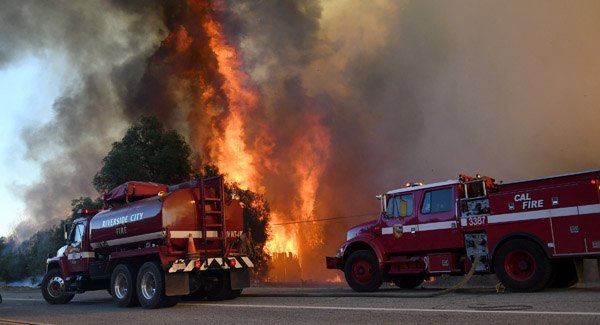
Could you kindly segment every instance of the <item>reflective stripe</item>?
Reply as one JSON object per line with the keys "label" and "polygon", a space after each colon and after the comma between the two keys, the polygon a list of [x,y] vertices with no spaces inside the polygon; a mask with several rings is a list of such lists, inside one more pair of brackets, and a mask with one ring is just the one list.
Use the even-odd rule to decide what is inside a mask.
{"label": "reflective stripe", "polygon": [[440,229],[451,229],[456,228],[456,221],[448,221],[444,222],[439,222],[431,223],[419,224],[417,231],[442,230]]}
{"label": "reflective stripe", "polygon": [[[170,231],[170,234],[171,238],[189,238],[189,234],[192,234],[193,238],[197,239],[199,238],[203,238],[202,233],[202,231],[193,231],[189,230],[191,231]],[[218,231],[207,231],[207,235],[209,239],[210,238],[218,237]]]}
{"label": "reflective stripe", "polygon": [[[169,269],[167,273],[189,272],[195,269],[195,263],[201,261],[196,259],[195,260],[191,260],[185,264],[186,260],[181,259],[174,262]],[[230,269],[231,262],[223,264],[224,259],[220,258],[208,258],[201,266],[199,270],[204,271],[210,269],[214,269],[218,268],[223,269]],[[234,269],[235,267],[237,269],[250,268],[254,267],[254,265],[248,257],[244,256],[239,257],[228,257],[228,261],[235,261]]]}
{"label": "reflective stripe", "polygon": [[69,260],[75,259],[86,258],[94,258],[95,256],[95,252],[91,251],[93,252],[75,252],[67,255]]}
{"label": "reflective stripe", "polygon": [[[449,229],[455,229],[457,222],[455,221],[447,221],[443,222],[439,222],[419,224],[402,226],[402,233],[409,233],[421,231],[427,231]],[[383,235],[393,234],[393,227],[386,227],[381,230]]]}
{"label": "reflective stripe", "polygon": [[247,266],[248,267],[254,267],[254,265],[250,259],[249,257],[243,256],[241,258]]}
{"label": "reflective stripe", "polygon": [[393,234],[393,227],[384,227],[386,228],[382,228],[382,235],[386,235]]}
{"label": "reflective stripe", "polygon": [[114,246],[132,243],[147,241],[164,238],[164,235],[162,231],[152,233],[129,237],[127,237],[99,242],[91,243],[91,247],[95,249],[97,248],[109,246]]}
{"label": "reflective stripe", "polygon": [[578,214],[578,208],[576,207],[568,207],[564,208],[560,208],[552,209],[550,211],[550,216],[553,217],[558,217],[565,216],[574,215]]}
{"label": "reflective stripe", "polygon": [[596,204],[594,205],[579,206],[578,208],[579,214],[585,214],[600,213],[600,204]]}
{"label": "reflective stripe", "polygon": [[[487,215],[487,223],[496,223],[516,221],[536,220],[537,219],[562,217],[574,215],[578,215],[600,213],[600,204],[593,204],[595,205],[590,205],[570,207],[521,212],[517,212],[505,214],[493,215]],[[413,231],[425,231],[447,229],[452,229],[452,224],[456,224],[455,220],[446,222],[426,223],[422,224],[408,225],[403,226],[403,233],[410,233]],[[385,235],[393,234],[393,227],[382,228],[382,234]],[[467,220],[470,217],[463,217],[461,220],[461,224],[464,228],[468,225]]]}
{"label": "reflective stripe", "polygon": [[487,222],[490,224],[495,223],[515,221],[532,220],[538,219],[549,218],[550,216],[550,210],[540,210],[536,211],[531,211],[527,212],[515,213],[496,215],[489,215],[487,218]]}
{"label": "reflective stripe", "polygon": [[562,217],[574,215],[582,215],[587,214],[600,213],[600,204],[589,205],[572,207],[560,208],[522,212],[508,213],[510,214],[490,215],[488,217],[488,223],[495,223],[515,221],[520,221],[533,220],[554,217]]}

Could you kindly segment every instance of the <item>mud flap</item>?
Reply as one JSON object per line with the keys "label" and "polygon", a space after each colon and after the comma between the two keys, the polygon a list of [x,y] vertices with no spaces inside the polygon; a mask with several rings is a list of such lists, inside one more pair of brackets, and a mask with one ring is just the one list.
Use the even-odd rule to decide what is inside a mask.
{"label": "mud flap", "polygon": [[246,269],[234,269],[230,270],[230,278],[231,288],[232,290],[236,290],[245,288],[250,287],[250,282],[249,269],[245,268]]}
{"label": "mud flap", "polygon": [[189,286],[189,273],[185,272],[186,273],[181,273],[165,274],[165,296],[174,296],[187,295],[190,293]]}

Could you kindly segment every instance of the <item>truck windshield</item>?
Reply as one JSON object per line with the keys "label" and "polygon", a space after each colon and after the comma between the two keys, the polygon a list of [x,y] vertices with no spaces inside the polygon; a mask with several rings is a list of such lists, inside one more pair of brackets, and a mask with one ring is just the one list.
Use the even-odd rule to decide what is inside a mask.
{"label": "truck windshield", "polygon": [[411,194],[409,195],[395,196],[390,198],[388,201],[387,212],[386,217],[391,218],[403,217],[412,215],[413,203],[413,195]]}
{"label": "truck windshield", "polygon": [[82,241],[84,230],[84,224],[78,223],[80,224],[75,224],[71,233],[70,238],[69,238],[72,243],[77,243]]}

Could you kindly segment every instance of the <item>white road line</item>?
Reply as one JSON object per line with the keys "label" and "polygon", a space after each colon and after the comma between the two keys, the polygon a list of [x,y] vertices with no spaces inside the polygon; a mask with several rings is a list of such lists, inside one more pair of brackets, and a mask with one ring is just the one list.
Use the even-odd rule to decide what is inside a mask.
{"label": "white road line", "polygon": [[310,306],[288,305],[260,305],[238,304],[215,304],[211,303],[207,304],[203,303],[180,303],[179,305],[199,306],[222,307],[260,308],[283,309],[298,309],[321,310],[347,310],[370,311],[404,312],[421,312],[444,313],[483,313],[506,314],[544,315],[559,315],[582,316],[600,316],[600,312],[571,312],[549,311],[521,311],[499,310],[480,310],[464,309],[460,310],[454,309],[424,309],[402,308],[385,308],[375,307],[371,308],[361,307],[345,307],[323,306]]}
{"label": "white road line", "polygon": [[44,299],[40,299],[24,298],[3,298],[3,301],[45,301]]}

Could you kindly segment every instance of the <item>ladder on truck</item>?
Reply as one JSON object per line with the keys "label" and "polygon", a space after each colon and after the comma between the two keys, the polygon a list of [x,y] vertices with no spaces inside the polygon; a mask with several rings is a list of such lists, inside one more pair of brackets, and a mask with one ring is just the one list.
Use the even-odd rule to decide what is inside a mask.
{"label": "ladder on truck", "polygon": [[226,241],[227,237],[226,226],[224,211],[224,183],[222,175],[202,180],[201,193],[201,210],[202,238],[204,245],[204,253],[205,263],[209,264],[208,262],[209,258],[221,258],[223,266],[225,262],[227,248]]}

